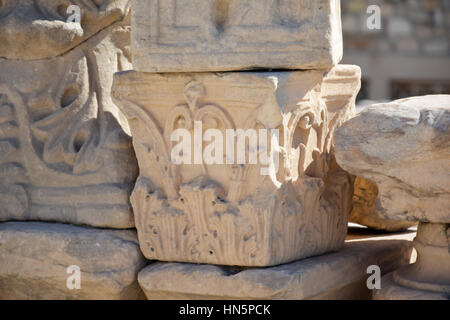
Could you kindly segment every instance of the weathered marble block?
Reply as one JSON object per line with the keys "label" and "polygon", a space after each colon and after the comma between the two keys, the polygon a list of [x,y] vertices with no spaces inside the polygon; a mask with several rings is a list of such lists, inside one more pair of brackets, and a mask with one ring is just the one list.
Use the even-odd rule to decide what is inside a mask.
{"label": "weathered marble block", "polygon": [[367,108],[338,129],[335,139],[335,149],[337,162],[346,170],[376,183],[379,189],[376,205],[383,216],[396,220],[420,221],[414,245],[417,251],[418,258],[416,263],[396,271],[382,279],[382,290],[375,294],[375,298],[382,299],[450,299],[450,135],[450,95],[437,95],[402,99],[390,103],[374,105]]}
{"label": "weathered marble block", "polygon": [[382,216],[396,220],[418,221],[440,223],[450,223],[450,111],[450,95],[437,95],[403,99],[388,103],[370,106],[340,127],[336,134],[335,143],[336,158],[340,166],[347,171],[376,183],[380,192],[376,203]]}
{"label": "weathered marble block", "polygon": [[339,0],[249,0],[245,1],[235,0],[135,0],[133,7],[132,29],[133,65],[135,70],[146,72],[182,72],[225,71],[260,68],[313,69],[322,69],[329,68],[339,63],[342,58],[343,49]]}
{"label": "weathered marble block", "polygon": [[412,250],[412,242],[402,240],[391,240],[389,241],[368,241],[348,243],[339,252],[327,254],[269,268],[245,268],[160,262],[149,265],[139,273],[138,280],[146,295],[149,300],[168,299],[203,299],[282,300],[295,300],[318,299],[322,300],[347,299],[371,299],[371,293],[366,283],[368,277],[367,268],[372,265],[379,265],[382,274],[388,273],[398,268],[408,265]]}
{"label": "weathered marble block", "polygon": [[[140,172],[131,200],[142,251],[147,258],[170,261],[249,266],[267,266],[279,264],[339,249],[344,244],[348,214],[351,208],[352,182],[348,175],[337,167],[331,153],[334,130],[353,113],[355,98],[360,86],[360,67],[339,65],[330,71],[307,71],[268,73],[249,72],[217,74],[213,73],[154,74],[131,71],[116,74],[113,86],[113,97],[129,120]],[[170,157],[175,144],[170,138],[174,129],[185,129],[195,137],[195,121],[201,122],[204,130],[213,128],[226,135],[226,129],[279,129],[280,149],[278,157],[279,170],[269,170],[270,175],[261,175],[262,164],[204,164],[175,164]],[[256,150],[266,152],[260,143]],[[205,142],[200,148],[204,152],[207,147]]]}
{"label": "weathered marble block", "polygon": [[[87,228],[63,224],[35,222],[8,222],[0,224],[0,300],[30,299],[35,300],[67,300],[104,299],[108,300],[123,299],[142,299],[144,295],[137,282],[137,274],[147,263],[139,249],[135,230],[112,230]],[[70,277],[75,275],[70,266],[79,267],[80,283],[79,289],[68,286],[68,282],[73,285]]]}
{"label": "weathered marble block", "polygon": [[377,185],[370,181],[360,177],[356,177],[354,183],[353,208],[349,216],[349,222],[352,222],[360,224],[376,230],[391,232],[396,232],[405,230],[417,224],[416,222],[404,221],[395,220],[383,217],[378,214],[377,206],[375,205],[378,194],[378,189]]}

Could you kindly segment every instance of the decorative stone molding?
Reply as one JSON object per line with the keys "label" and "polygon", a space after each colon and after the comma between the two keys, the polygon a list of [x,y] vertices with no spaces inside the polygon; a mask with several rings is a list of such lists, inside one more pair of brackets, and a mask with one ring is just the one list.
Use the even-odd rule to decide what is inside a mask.
{"label": "decorative stone molding", "polygon": [[[140,174],[131,198],[142,251],[147,258],[159,260],[246,266],[271,266],[335,250],[342,247],[346,233],[348,213],[351,209],[352,181],[348,175],[337,167],[331,153],[333,135],[336,128],[352,114],[356,95],[360,85],[360,69],[355,66],[338,66],[330,71],[309,71],[266,73],[241,72],[220,74],[206,73],[153,74],[130,71],[116,74],[113,87],[113,97],[128,118],[140,170]],[[171,158],[172,143],[169,138],[174,129],[183,128],[193,133],[195,120],[201,121],[204,127],[217,129],[223,133],[227,129],[280,129],[280,143],[279,170],[267,176],[261,174],[261,164],[210,164],[174,164]]]}
{"label": "decorative stone molding", "polygon": [[374,105],[365,109],[338,129],[335,140],[336,159],[343,168],[351,173],[375,182],[380,190],[376,201],[382,215],[390,219],[420,222],[414,244],[419,258],[416,263],[408,267],[400,269],[382,279],[382,289],[374,295],[377,299],[448,299],[450,295],[450,235],[449,231],[450,215],[450,134],[450,95],[437,95],[409,98],[395,101],[391,103]]}
{"label": "decorative stone molding", "polygon": [[[63,0],[59,1],[37,0],[2,0],[0,7],[0,44],[0,57],[13,60],[35,60],[53,58],[65,54],[107,27],[125,18],[130,10],[131,0]],[[71,21],[69,6],[76,5],[80,11],[79,23]]]}
{"label": "decorative stone molding", "polygon": [[133,65],[135,70],[145,72],[189,72],[245,70],[258,68],[275,69],[328,69],[340,62],[343,53],[342,36],[339,0],[249,0],[245,1],[233,0],[135,0],[132,10],[133,14],[132,25]]}

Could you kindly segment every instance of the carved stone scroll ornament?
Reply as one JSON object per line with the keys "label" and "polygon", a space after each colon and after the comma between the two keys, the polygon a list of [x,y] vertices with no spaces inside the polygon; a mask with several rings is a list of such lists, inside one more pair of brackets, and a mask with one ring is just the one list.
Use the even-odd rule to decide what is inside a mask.
{"label": "carved stone scroll ornament", "polygon": [[[142,251],[148,259],[246,266],[266,266],[279,264],[339,249],[343,244],[346,232],[347,216],[351,208],[352,182],[348,175],[338,168],[332,156],[331,138],[336,127],[352,113],[360,79],[360,69],[352,66],[339,66],[327,73],[318,71],[304,72],[209,74],[151,74],[132,71],[116,74],[113,89],[113,96],[128,118],[140,169],[140,174],[131,198]],[[280,129],[280,169],[270,175],[261,175],[261,164],[174,164],[170,156],[173,145],[169,138],[174,129],[181,127],[192,132],[197,119],[206,128],[214,128],[224,133],[226,129]],[[336,91],[337,95],[327,95]]]}
{"label": "carved stone scroll ornament", "polygon": [[204,0],[134,0],[132,14],[133,68],[142,72],[209,72],[260,69],[287,69],[291,70],[328,69],[339,63],[343,55],[340,0]]}

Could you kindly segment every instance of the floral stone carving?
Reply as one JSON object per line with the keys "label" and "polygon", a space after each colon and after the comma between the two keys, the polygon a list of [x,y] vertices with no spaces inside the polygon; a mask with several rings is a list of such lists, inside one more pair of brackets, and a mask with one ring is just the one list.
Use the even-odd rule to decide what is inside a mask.
{"label": "floral stone carving", "polygon": [[[57,16],[57,5],[70,4],[70,1],[15,1],[5,0],[0,8],[0,54],[0,59],[0,221],[19,220],[31,220],[50,221],[113,228],[132,228],[134,224],[129,198],[137,173],[137,165],[131,142],[128,125],[125,118],[111,100],[110,91],[113,73],[131,67],[129,48],[130,36],[127,1],[96,1],[96,5],[81,1],[76,1],[83,11],[84,18],[81,23],[66,23],[61,15]],[[65,43],[64,48],[59,47],[72,28],[81,28],[85,37]],[[35,45],[35,40],[40,40],[40,46]],[[48,53],[43,60],[42,53]],[[41,50],[41,46],[46,46],[46,50]],[[91,38],[86,36],[95,33]]]}
{"label": "floral stone carving", "polygon": [[[212,73],[154,74],[131,71],[116,74],[113,86],[113,98],[128,118],[140,170],[140,174],[131,198],[141,249],[148,259],[186,262],[249,266],[266,266],[275,265],[339,249],[344,243],[352,196],[352,179],[336,165],[332,153],[332,140],[335,129],[352,114],[356,95],[360,85],[360,69],[355,66],[338,66],[329,71],[312,71],[257,73],[248,72],[217,74]],[[170,140],[174,130],[183,129],[195,135],[195,127],[200,123],[205,129],[212,128],[223,133],[228,129],[279,129],[279,171],[271,170],[266,176],[261,174],[262,164],[213,164],[175,164],[171,156],[175,143]],[[209,147],[200,146],[203,153]],[[259,144],[257,150],[266,152]]]}

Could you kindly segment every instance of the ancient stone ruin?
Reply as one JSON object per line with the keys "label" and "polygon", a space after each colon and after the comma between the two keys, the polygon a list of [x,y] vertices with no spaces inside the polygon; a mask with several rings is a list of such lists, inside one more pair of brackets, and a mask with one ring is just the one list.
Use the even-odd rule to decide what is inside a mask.
{"label": "ancient stone ruin", "polygon": [[[417,262],[407,267],[398,270],[386,276],[383,289],[374,296],[379,299],[405,299],[409,298],[436,299],[447,299],[450,291],[450,231],[449,227],[450,219],[450,131],[449,127],[450,113],[450,97],[443,95],[410,98],[370,107],[365,110],[339,128],[336,137],[336,158],[344,169],[375,182],[379,187],[380,193],[377,199],[384,215],[389,218],[399,220],[416,221],[420,222],[414,245],[418,255]],[[395,148],[386,149],[384,146],[394,144]]]}
{"label": "ancient stone ruin", "polygon": [[[340,249],[344,242],[352,191],[350,178],[336,166],[331,151],[335,129],[352,114],[356,95],[360,85],[360,69],[355,66],[335,66],[342,54],[342,37],[339,26],[338,1],[322,1],[321,5],[308,1],[285,1],[276,5],[269,1],[209,1],[197,0],[185,9],[179,1],[136,1],[133,8],[132,42],[134,71],[116,74],[113,89],[115,100],[128,119],[141,172],[131,198],[142,251],[148,259],[244,266],[270,266]],[[226,129],[243,130],[278,129],[280,138],[279,168],[266,175],[261,175],[261,165],[238,163],[233,158],[211,164],[185,164],[178,166],[171,161],[171,150],[175,147],[170,138],[173,131],[180,128],[188,130],[195,136],[195,121],[201,121],[203,130],[214,129],[225,135]],[[237,71],[219,74],[212,71],[252,69],[256,67],[289,68],[294,70],[274,72]],[[268,54],[258,41],[266,43],[268,38],[273,39]],[[188,8],[203,11],[204,16],[201,21]],[[326,38],[314,37],[314,31],[318,35],[333,34]],[[309,71],[298,71],[299,67],[314,69]],[[250,36],[255,42],[246,41]],[[291,51],[286,58],[285,50]]]}
{"label": "ancient stone ruin", "polygon": [[[361,86],[361,68],[340,63],[343,51],[340,0],[178,0],[60,1],[0,1],[0,299],[372,299],[449,299],[450,233],[449,121],[450,97],[445,95],[413,98],[370,107],[356,114],[355,101]],[[390,231],[404,230],[420,222],[414,246],[419,256],[415,264],[411,264],[413,243],[406,240],[352,240],[347,235],[349,218],[372,228]],[[368,267],[377,265],[383,276],[381,289],[372,290],[366,283]],[[79,22],[68,17],[72,1],[80,11]]]}
{"label": "ancient stone ruin", "polygon": [[[129,228],[135,225],[128,198],[136,177],[138,169],[131,143],[128,124],[111,99],[112,76],[115,72],[130,68],[129,37],[129,26],[125,20],[129,11],[127,1],[116,1],[95,10],[85,7],[86,14],[80,25],[73,23],[65,23],[55,4],[32,5],[34,1],[20,1],[15,4],[8,4],[11,8],[8,14],[0,18],[0,38],[3,44],[0,49],[0,94],[1,115],[0,195],[2,201],[0,212],[0,221],[17,220],[51,221],[108,228]],[[33,44],[37,39],[41,45]]]}
{"label": "ancient stone ruin", "polygon": [[[130,68],[129,1],[104,1],[103,6],[95,7],[79,3],[84,14],[80,24],[66,22],[66,7],[62,8],[55,2],[17,1],[2,1],[0,20],[0,132],[0,221],[12,221],[0,224],[0,299],[136,299],[144,296],[137,282],[137,273],[146,263],[139,249],[134,224],[134,219],[129,199],[138,171],[127,122],[111,98],[111,88],[114,72]],[[81,291],[72,291],[66,287],[67,267],[75,265],[86,273]],[[111,229],[126,229],[118,232]]]}

